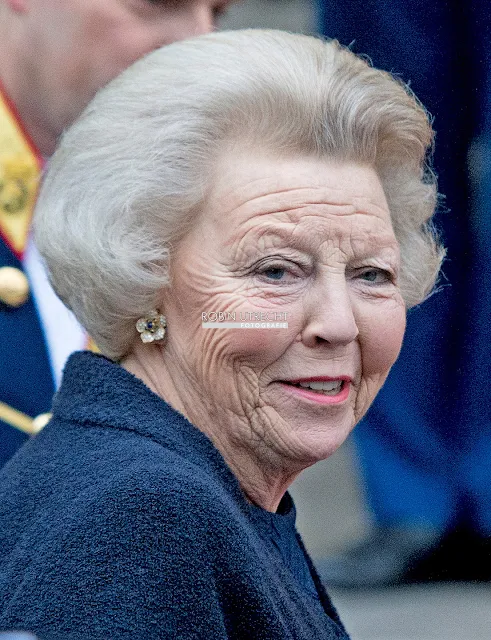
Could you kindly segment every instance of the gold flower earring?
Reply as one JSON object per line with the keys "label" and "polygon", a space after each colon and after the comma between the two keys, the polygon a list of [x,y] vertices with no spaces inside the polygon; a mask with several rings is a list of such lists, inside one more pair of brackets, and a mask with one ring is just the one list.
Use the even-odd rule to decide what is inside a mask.
{"label": "gold flower earring", "polygon": [[165,315],[160,314],[158,310],[152,309],[146,316],[139,319],[136,323],[136,328],[140,335],[140,337],[143,343],[149,343],[163,340],[165,337],[167,324]]}

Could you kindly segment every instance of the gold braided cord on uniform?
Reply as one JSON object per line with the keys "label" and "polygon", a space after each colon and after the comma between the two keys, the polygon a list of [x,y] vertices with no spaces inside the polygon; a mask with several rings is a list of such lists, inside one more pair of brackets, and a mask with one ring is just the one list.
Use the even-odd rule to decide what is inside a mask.
{"label": "gold braided cord on uniform", "polygon": [[37,430],[34,426],[34,422],[32,418],[18,410],[0,401],[0,419],[10,426],[30,435],[37,433]]}

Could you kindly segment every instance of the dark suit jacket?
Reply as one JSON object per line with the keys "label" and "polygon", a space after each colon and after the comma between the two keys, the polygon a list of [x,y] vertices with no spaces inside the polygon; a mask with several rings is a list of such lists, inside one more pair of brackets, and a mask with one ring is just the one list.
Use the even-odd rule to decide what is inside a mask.
{"label": "dark suit jacket", "polygon": [[0,629],[22,629],[35,632],[43,639],[107,639],[130,638],[201,639],[250,638],[256,640],[315,639],[348,639],[307,555],[304,559],[312,575],[314,592],[306,587],[290,569],[271,536],[280,527],[295,537],[294,509],[288,494],[284,499],[285,513],[272,514],[247,502],[237,481],[211,441],[131,374],[102,356],[81,352],[70,356],[61,388],[54,400],[54,418],[39,435],[29,441],[0,472]]}

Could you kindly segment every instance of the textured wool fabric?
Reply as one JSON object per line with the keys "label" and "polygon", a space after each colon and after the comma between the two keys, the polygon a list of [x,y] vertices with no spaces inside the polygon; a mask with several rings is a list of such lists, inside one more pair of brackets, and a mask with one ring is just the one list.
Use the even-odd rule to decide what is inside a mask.
{"label": "textured wool fabric", "polygon": [[[278,544],[278,534],[295,536],[293,503],[287,493],[282,502],[283,512],[271,514],[247,502],[234,475],[209,439],[122,367],[98,355],[82,352],[70,357],[54,406],[54,418],[40,434],[28,442],[0,472],[0,630],[15,629],[36,632],[41,640],[192,639],[248,638],[257,640],[312,639],[344,640],[348,638],[306,553],[301,562],[285,562],[285,548],[304,550],[299,537],[293,546]],[[301,576],[303,559],[311,572],[307,580]]]}

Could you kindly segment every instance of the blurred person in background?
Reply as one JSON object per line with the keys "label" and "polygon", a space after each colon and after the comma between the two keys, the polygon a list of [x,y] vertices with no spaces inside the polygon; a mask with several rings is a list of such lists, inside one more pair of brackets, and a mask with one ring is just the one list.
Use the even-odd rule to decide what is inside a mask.
{"label": "blurred person in background", "polygon": [[[321,31],[371,58],[374,64],[394,73],[407,81],[433,117],[437,134],[434,162],[441,192],[445,194],[436,220],[448,250],[440,292],[408,314],[408,325],[401,354],[391,376],[354,435],[367,494],[375,525],[368,539],[323,563],[323,573],[328,583],[351,588],[395,583],[413,576],[437,576],[491,579],[491,394],[489,388],[491,373],[491,7],[489,0],[461,0],[457,2],[413,0],[320,0]],[[441,564],[451,557],[451,567]]]}
{"label": "blurred person in background", "polygon": [[45,424],[53,393],[59,382],[63,365],[71,352],[88,345],[87,335],[53,293],[30,233],[30,222],[41,170],[51,154],[63,129],[73,122],[98,89],[141,56],[163,45],[213,30],[217,16],[230,4],[230,0],[160,0],[0,0],[0,467],[31,434],[37,432]]}

